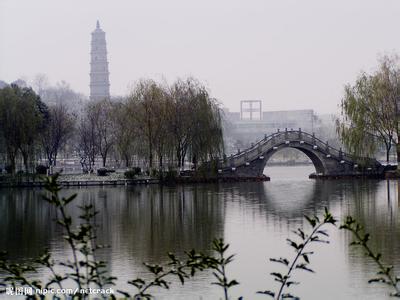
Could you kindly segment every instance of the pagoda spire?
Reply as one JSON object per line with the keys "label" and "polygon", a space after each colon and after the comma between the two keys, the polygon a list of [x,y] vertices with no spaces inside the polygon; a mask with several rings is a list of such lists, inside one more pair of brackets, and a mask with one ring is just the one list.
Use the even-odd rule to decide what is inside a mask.
{"label": "pagoda spire", "polygon": [[100,100],[109,99],[110,97],[109,86],[110,88],[109,80],[109,76],[107,56],[107,49],[106,45],[105,32],[100,29],[100,25],[98,19],[96,23],[96,28],[91,34],[92,37],[91,42],[91,49],[90,56],[91,54],[90,69],[90,100]]}

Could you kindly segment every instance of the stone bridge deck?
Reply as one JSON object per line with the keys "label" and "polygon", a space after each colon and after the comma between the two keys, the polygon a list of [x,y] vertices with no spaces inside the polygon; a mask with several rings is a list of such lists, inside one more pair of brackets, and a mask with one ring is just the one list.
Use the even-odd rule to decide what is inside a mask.
{"label": "stone bridge deck", "polygon": [[300,130],[280,131],[265,137],[247,149],[220,161],[218,172],[220,177],[234,177],[238,178],[243,177],[250,178],[257,177],[261,177],[266,164],[270,157],[280,150],[286,148],[292,148],[297,149],[307,155],[313,163],[316,170],[317,176],[335,177],[336,176],[378,176],[384,173],[384,168],[376,159],[355,157],[340,150],[334,148],[330,146],[325,142],[315,137],[315,135],[304,132]]}

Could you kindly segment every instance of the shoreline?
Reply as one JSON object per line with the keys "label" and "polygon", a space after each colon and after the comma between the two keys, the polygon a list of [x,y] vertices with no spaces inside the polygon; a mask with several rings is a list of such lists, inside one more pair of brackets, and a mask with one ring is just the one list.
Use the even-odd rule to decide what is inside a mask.
{"label": "shoreline", "polygon": [[[265,175],[258,177],[211,177],[207,178],[201,177],[181,176],[171,180],[161,180],[157,178],[148,177],[136,178],[135,179],[117,178],[109,176],[88,176],[86,178],[80,174],[75,176],[84,177],[80,179],[76,178],[67,179],[62,177],[72,177],[72,175],[62,175],[59,179],[59,184],[63,187],[79,187],[102,186],[117,186],[140,185],[156,184],[167,185],[192,184],[210,183],[243,182],[254,182],[271,181],[271,178]],[[309,179],[322,180],[365,179],[368,180],[400,180],[400,174],[393,170],[384,172],[383,174],[367,174],[361,175],[357,174],[351,175],[320,175],[313,173],[308,176]],[[44,187],[44,182],[38,177],[33,177],[27,180],[23,178],[14,177],[9,179],[11,180],[0,181],[0,189],[5,188],[17,188],[21,187],[26,188],[40,188]]]}
{"label": "shoreline", "polygon": [[[186,176],[178,177],[174,180],[161,180],[156,178],[146,177],[134,179],[116,179],[104,178],[108,176],[95,176],[100,178],[85,180],[79,180],[75,179],[71,180],[66,180],[61,177],[57,182],[63,187],[79,187],[102,186],[120,186],[137,185],[160,184],[165,185],[188,184],[211,183],[238,182],[251,182],[270,181],[269,177],[265,175],[257,178],[251,177],[247,178],[215,177],[206,178],[198,177],[192,177]],[[21,180],[21,178],[15,178],[11,181],[0,181],[0,188],[17,188],[21,187],[26,188],[44,188],[44,182],[37,178],[31,180]]]}

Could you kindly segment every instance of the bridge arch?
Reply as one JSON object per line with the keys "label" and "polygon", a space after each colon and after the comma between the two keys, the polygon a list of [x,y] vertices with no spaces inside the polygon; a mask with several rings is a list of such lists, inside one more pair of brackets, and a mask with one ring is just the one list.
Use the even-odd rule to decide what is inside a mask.
{"label": "bridge arch", "polygon": [[[321,174],[325,174],[326,172],[326,168],[327,168],[323,159],[318,153],[312,151],[306,147],[297,146],[289,143],[290,144],[285,144],[277,145],[278,149],[271,149],[262,155],[263,156],[264,156],[263,162],[260,166],[260,171],[262,168],[262,173],[265,168],[270,158],[274,155],[280,151],[284,149],[295,149],[301,152],[307,156],[311,161],[315,167],[316,173]],[[260,176],[262,175],[261,173]]]}

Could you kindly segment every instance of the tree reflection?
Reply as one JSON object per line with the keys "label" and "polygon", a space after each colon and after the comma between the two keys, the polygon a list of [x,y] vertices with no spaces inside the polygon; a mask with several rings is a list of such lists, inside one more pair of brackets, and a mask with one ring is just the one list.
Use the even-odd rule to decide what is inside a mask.
{"label": "tree reflection", "polygon": [[[400,267],[400,259],[398,255],[400,248],[400,242],[399,238],[400,234],[399,205],[399,181],[381,181],[374,184],[379,188],[371,191],[371,184],[366,183],[360,188],[358,193],[353,193],[353,199],[345,209],[344,215],[351,215],[364,227],[366,232],[370,233],[371,237],[370,245],[374,251],[381,252],[384,260],[388,264],[397,266],[398,271]],[[349,248],[349,259],[351,264],[355,266],[362,266],[367,265],[370,259],[364,256],[363,249]],[[352,238],[350,234],[345,234],[345,242],[349,243]],[[370,276],[373,270],[367,275]]]}
{"label": "tree reflection", "polygon": [[[215,237],[224,237],[225,231],[231,230],[229,238],[236,239],[237,253],[249,258],[258,259],[243,243],[243,236],[233,236],[238,232],[252,234],[253,226],[246,227],[246,222],[253,222],[257,226],[258,233],[286,229],[288,233],[299,226],[303,226],[304,215],[322,215],[325,206],[339,218],[351,215],[359,221],[372,236],[371,245],[382,253],[385,261],[390,264],[400,267],[400,258],[396,255],[400,250],[399,236],[400,232],[399,208],[400,204],[399,181],[350,180],[322,181],[305,180],[293,182],[255,182],[195,185],[182,185],[174,187],[159,186],[99,187],[63,190],[64,195],[78,192],[78,199],[67,209],[76,223],[80,212],[76,207],[85,203],[93,204],[100,213],[96,217],[98,243],[109,244],[110,248],[100,251],[98,259],[109,262],[109,272],[121,279],[118,285],[144,271],[142,262],[164,263],[167,252],[171,251],[181,255],[183,251],[194,248],[208,252],[212,241]],[[66,258],[68,254],[58,226],[54,223],[55,211],[40,196],[43,190],[0,190],[0,248],[9,251],[15,261],[24,260],[39,255],[44,247],[50,247],[56,258]],[[361,249],[346,247],[351,240],[347,232],[341,232],[338,236],[346,252],[347,262],[351,270],[361,269],[366,282],[376,272],[374,267]],[[278,242],[273,237],[267,236],[265,244]],[[341,253],[331,254],[335,257],[341,257]],[[243,230],[236,230],[236,226],[243,226]]]}
{"label": "tree reflection", "polygon": [[55,217],[56,212],[53,207],[41,199],[41,195],[42,191],[37,189],[2,189],[0,195],[0,251],[7,251],[11,260],[23,260],[40,255],[45,247],[49,247],[52,240],[60,234],[55,223],[52,221]]}

